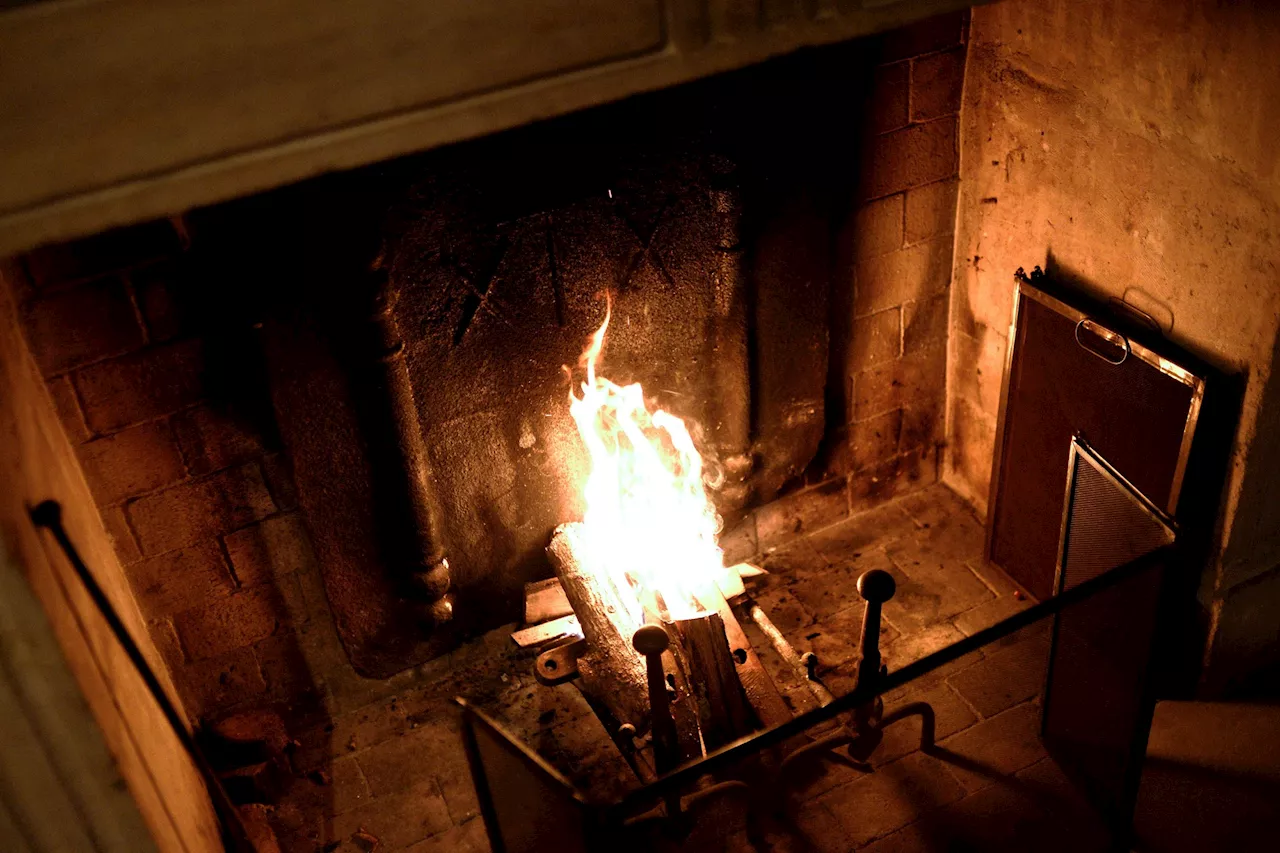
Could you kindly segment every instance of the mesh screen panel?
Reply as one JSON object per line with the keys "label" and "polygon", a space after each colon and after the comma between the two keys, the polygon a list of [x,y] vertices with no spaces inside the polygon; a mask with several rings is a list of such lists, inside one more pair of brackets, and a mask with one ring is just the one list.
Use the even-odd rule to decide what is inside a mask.
{"label": "mesh screen panel", "polygon": [[1099,462],[1077,444],[1077,452],[1072,454],[1071,485],[1067,508],[1068,520],[1063,536],[1060,572],[1056,592],[1060,592],[1147,554],[1173,541],[1173,532],[1160,518],[1152,514],[1139,497],[1107,473]]}
{"label": "mesh screen panel", "polygon": [[[1126,822],[1134,798],[1150,712],[1146,688],[1152,655],[1162,572],[1153,568],[1061,612],[1056,619],[1043,722],[1045,745],[1102,810],[1119,822]],[[1073,442],[1057,587],[1058,592],[1108,572],[1174,541],[1172,529],[1134,490],[1109,472],[1105,463],[1080,444]]]}

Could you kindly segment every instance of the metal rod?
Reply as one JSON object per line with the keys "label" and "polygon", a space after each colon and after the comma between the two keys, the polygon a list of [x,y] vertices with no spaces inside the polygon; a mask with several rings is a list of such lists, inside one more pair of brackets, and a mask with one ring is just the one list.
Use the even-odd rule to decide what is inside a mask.
{"label": "metal rod", "polygon": [[832,701],[834,697],[814,676],[804,657],[798,655],[787,639],[758,604],[751,604],[748,615],[770,641],[776,651],[792,670],[807,686],[818,702],[824,705]]}
{"label": "metal rod", "polygon": [[911,716],[917,715],[921,717],[921,750],[927,752],[934,748],[936,737],[936,715],[931,705],[925,702],[920,701],[906,704],[884,715],[880,722],[880,729],[885,728],[894,723]]}
{"label": "metal rod", "polygon": [[655,756],[659,774],[666,772],[679,764],[680,754],[677,729],[670,711],[670,704],[662,659],[662,655],[670,645],[669,635],[661,625],[647,624],[636,630],[633,637],[633,647],[645,657],[647,682]]}
{"label": "metal rod", "polygon": [[891,599],[896,590],[896,582],[890,573],[876,568],[862,574],[857,581],[857,590],[865,602],[864,615],[861,631],[860,644],[861,657],[857,674],[857,686],[870,686],[879,680],[881,673],[881,658],[879,650],[879,639],[883,604]]}
{"label": "metal rod", "polygon": [[58,543],[98,610],[142,679],[184,749],[189,755],[205,782],[214,806],[222,820],[223,828],[232,850],[252,853],[254,849],[238,811],[188,729],[185,720],[174,705],[104,592],[84,563],[62,524],[62,509],[57,501],[47,499],[29,511],[30,518],[35,526],[47,529]]}
{"label": "metal rod", "polygon": [[[647,624],[636,630],[633,636],[633,647],[645,657],[652,731],[656,769],[659,774],[667,772],[678,765],[681,757],[678,729],[671,712],[666,680],[661,655],[670,647],[670,638],[663,626],[656,624]],[[663,798],[666,805],[668,818],[676,818],[682,814],[681,797],[673,790]]]}
{"label": "metal rod", "polygon": [[1008,636],[1028,626],[1162,564],[1174,553],[1174,546],[1166,546],[1097,577],[1083,582],[1058,595],[1030,607],[878,679],[873,679],[874,684],[860,684],[849,693],[827,704],[775,726],[725,745],[700,759],[683,765],[650,784],[627,795],[616,805],[618,809],[629,810],[671,790],[691,783],[699,777],[802,733],[813,726],[855,709],[878,695],[906,684],[990,643]]}

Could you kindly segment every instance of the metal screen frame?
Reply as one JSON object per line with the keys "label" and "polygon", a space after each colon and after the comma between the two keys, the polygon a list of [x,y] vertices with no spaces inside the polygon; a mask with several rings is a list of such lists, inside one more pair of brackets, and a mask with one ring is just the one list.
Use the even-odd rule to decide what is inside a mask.
{"label": "metal screen frame", "polygon": [[1172,545],[1175,540],[1178,527],[1174,519],[1134,486],[1095,450],[1089,446],[1083,436],[1078,435],[1072,438],[1069,455],[1068,472],[1065,487],[1058,553],[1055,567],[1054,596],[1062,595],[1065,584],[1065,562],[1070,543],[1069,533],[1073,506],[1072,501],[1078,467],[1082,462],[1089,465],[1123,492],[1127,493],[1141,511],[1164,528],[1168,534],[1166,545]]}
{"label": "metal screen frame", "polygon": [[[454,699],[462,711],[461,734],[486,833],[493,853],[584,853],[600,848],[600,832],[604,817],[572,783],[540,756],[494,720],[461,697]],[[553,801],[546,805],[572,816],[557,823],[555,833],[539,837],[531,843],[513,843],[505,834],[494,787],[480,744],[481,736],[491,741],[510,764],[505,774],[524,773],[528,782],[545,788]]]}
{"label": "metal screen frame", "polygon": [[[1071,441],[1054,583],[1053,598],[1058,600],[1068,591],[1066,564],[1071,542],[1071,521],[1078,473],[1081,465],[1088,465],[1132,501],[1135,507],[1165,532],[1166,541],[1145,554],[1139,555],[1081,581],[1076,586],[1097,581],[1129,565],[1158,553],[1174,554],[1178,528],[1174,520],[1127,480],[1078,434]],[[1151,669],[1155,654],[1154,639],[1159,633],[1162,574],[1157,581],[1152,616],[1152,646],[1147,652],[1147,661],[1139,683],[1135,687],[1137,709],[1127,757],[1118,786],[1119,795],[1109,802],[1107,790],[1098,787],[1087,778],[1088,771],[1079,766],[1071,770],[1064,769],[1077,785],[1082,785],[1092,802],[1109,820],[1117,834],[1130,831],[1156,698]],[[1060,610],[1053,615],[1048,663],[1043,691],[1040,731],[1041,740],[1050,755],[1054,755],[1050,722],[1055,672],[1061,638],[1061,621],[1068,611]],[[1163,572],[1165,565],[1151,570]]]}
{"label": "metal screen frame", "polygon": [[[787,721],[740,738],[642,785],[613,803],[592,803],[554,768],[489,717],[461,698],[455,700],[463,710],[462,735],[476,784],[481,810],[495,853],[517,853],[502,842],[491,785],[477,751],[476,733],[482,730],[509,742],[501,747],[529,772],[552,780],[580,807],[581,822],[574,824],[587,834],[588,849],[615,852],[620,851],[618,830],[630,817],[648,813],[668,798],[689,792],[701,777],[721,772],[743,760],[753,760],[759,755],[840,716],[857,710],[881,695],[901,687],[1064,610],[1150,572],[1161,571],[1173,554],[1168,546],[1080,584],[1042,602],[1036,602],[989,627],[983,628],[915,661]],[[558,844],[554,849],[558,853],[566,846]]]}

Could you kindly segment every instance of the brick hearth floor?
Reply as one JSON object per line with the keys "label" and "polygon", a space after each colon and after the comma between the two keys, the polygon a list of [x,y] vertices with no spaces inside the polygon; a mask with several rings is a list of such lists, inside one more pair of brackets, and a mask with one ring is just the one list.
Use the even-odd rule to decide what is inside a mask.
{"label": "brick hearth floor", "polygon": [[[843,853],[961,850],[1103,850],[1106,840],[1099,823],[1039,744],[1039,705],[1049,641],[1047,624],[1035,626],[885,696],[886,709],[921,699],[935,707],[940,752],[927,755],[918,750],[919,721],[913,717],[888,728],[867,772],[835,757],[820,760],[774,801],[777,813],[764,815],[724,798],[682,843],[654,837],[653,846],[670,850]],[[531,655],[513,649],[508,628],[491,633],[393,686],[397,694],[345,713],[303,735],[294,763],[301,774],[272,816],[284,851],[367,851],[376,838],[378,851],[487,851],[487,844],[458,736],[453,694],[467,695],[587,790],[620,794],[636,782],[574,686],[542,687],[531,676]],[[758,558],[771,573],[753,588],[753,596],[798,650],[817,653],[823,682],[837,695],[851,688],[862,607],[854,585],[861,572],[880,567],[895,575],[899,591],[886,608],[881,644],[890,669],[898,668],[1027,606],[1006,576],[981,561],[982,528],[965,504],[938,484],[794,541]],[[811,692],[785,670],[762,638],[751,638],[796,711],[814,706]]]}

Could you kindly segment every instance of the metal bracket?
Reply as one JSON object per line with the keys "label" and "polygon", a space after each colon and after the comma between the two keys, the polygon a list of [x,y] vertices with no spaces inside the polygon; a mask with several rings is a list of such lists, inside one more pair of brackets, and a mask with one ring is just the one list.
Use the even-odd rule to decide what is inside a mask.
{"label": "metal bracket", "polygon": [[552,686],[570,681],[578,677],[579,673],[577,659],[588,651],[586,639],[578,639],[571,642],[551,649],[539,655],[535,661],[534,672],[536,680],[543,685]]}

